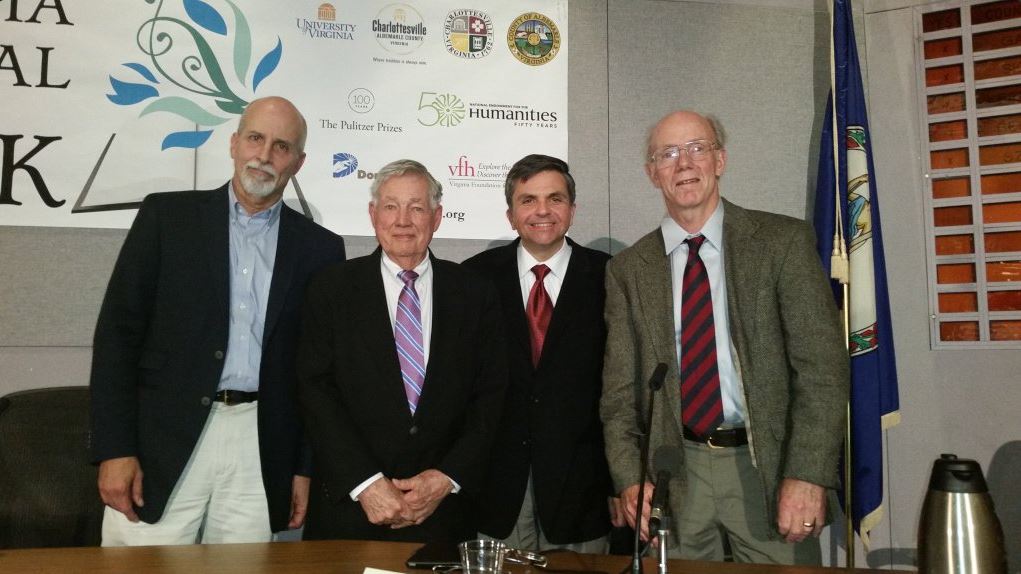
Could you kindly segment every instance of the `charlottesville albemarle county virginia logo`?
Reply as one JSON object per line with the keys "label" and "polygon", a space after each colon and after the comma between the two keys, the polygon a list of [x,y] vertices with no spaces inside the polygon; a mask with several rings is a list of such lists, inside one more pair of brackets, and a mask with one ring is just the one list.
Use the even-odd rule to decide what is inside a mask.
{"label": "charlottesville albemarle county virginia logo", "polygon": [[342,152],[333,154],[333,178],[342,178],[347,176],[354,172],[358,165],[358,160],[354,155]]}
{"label": "charlottesville albemarle county virginia logo", "polygon": [[[113,104],[129,106],[149,101],[141,111],[139,117],[158,112],[174,114],[206,129],[172,132],[163,137],[161,148],[197,148],[207,141],[215,128],[242,114],[262,82],[275,71],[281,59],[282,44],[278,36],[273,48],[261,56],[252,69],[253,36],[245,16],[232,0],[221,0],[218,4],[227,10],[219,10],[203,0],[183,0],[179,1],[145,0],[156,4],[153,16],[143,22],[136,33],[137,45],[141,51],[142,61],[122,64],[133,72],[128,80],[123,80],[108,76],[114,93],[106,95]],[[233,54],[233,61],[220,61],[216,52]]]}
{"label": "charlottesville albemarle county virginia logo", "polygon": [[521,15],[512,22],[507,33],[507,44],[512,54],[520,61],[529,65],[536,66],[545,64],[553,59],[560,50],[561,41],[560,34],[557,27],[553,21],[545,15],[535,12],[530,12]]}
{"label": "charlottesville albemarle county virginia logo", "polygon": [[423,44],[427,31],[423,19],[416,9],[407,4],[397,3],[383,7],[372,22],[372,31],[381,47],[390,52],[401,55],[408,54],[419,48]]}
{"label": "charlottesville albemarle county virginia logo", "polygon": [[471,9],[458,9],[448,13],[444,26],[444,40],[447,51],[452,55],[468,59],[482,58],[490,53],[494,44],[494,29],[491,19],[486,13]]}
{"label": "charlottesville albemarle county virginia logo", "polygon": [[458,125],[465,118],[466,107],[462,99],[453,94],[445,93],[421,92],[418,107],[419,114],[417,120],[422,126],[433,126],[452,127]]}

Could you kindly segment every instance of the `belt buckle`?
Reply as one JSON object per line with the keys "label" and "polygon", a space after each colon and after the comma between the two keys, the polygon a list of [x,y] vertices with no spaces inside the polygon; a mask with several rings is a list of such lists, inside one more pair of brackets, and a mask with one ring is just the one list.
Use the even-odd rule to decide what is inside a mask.
{"label": "belt buckle", "polygon": [[709,448],[714,449],[722,449],[727,447],[719,445],[713,444],[713,434],[720,428],[716,428],[706,439],[706,444]]}
{"label": "belt buckle", "polygon": [[224,392],[223,390],[223,402],[225,406],[232,406],[231,399],[232,394],[229,390],[225,390]]}

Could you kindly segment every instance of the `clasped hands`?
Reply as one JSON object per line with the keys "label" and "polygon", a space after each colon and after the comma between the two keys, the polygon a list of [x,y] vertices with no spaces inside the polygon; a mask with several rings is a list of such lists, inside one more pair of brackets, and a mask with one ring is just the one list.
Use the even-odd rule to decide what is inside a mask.
{"label": "clasped hands", "polygon": [[434,512],[444,497],[452,492],[453,484],[446,475],[436,469],[428,469],[412,477],[404,479],[391,479],[384,477],[376,480],[358,495],[358,499],[370,523],[378,525],[387,525],[395,529],[420,524]]}

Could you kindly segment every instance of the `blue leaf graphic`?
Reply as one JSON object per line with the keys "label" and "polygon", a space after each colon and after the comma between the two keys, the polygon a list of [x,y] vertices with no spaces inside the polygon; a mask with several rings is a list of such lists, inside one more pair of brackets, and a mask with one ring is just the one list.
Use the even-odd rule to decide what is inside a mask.
{"label": "blue leaf graphic", "polygon": [[137,72],[141,75],[146,79],[153,83],[159,83],[159,82],[149,69],[143,65],[139,63],[124,63],[123,65]]}
{"label": "blue leaf graphic", "polygon": [[278,36],[278,41],[276,47],[266,54],[261,60],[256,68],[253,79],[253,91],[257,89],[262,80],[273,72],[279,63],[282,51],[282,45]]}
{"label": "blue leaf graphic", "polygon": [[110,76],[110,83],[116,94],[107,94],[108,99],[112,102],[119,105],[130,105],[135,104],[149,98],[158,96],[159,94],[155,87],[145,84],[129,83],[120,81]]}
{"label": "blue leaf graphic", "polygon": [[205,130],[203,131],[186,131],[170,133],[164,139],[162,143],[161,150],[165,150],[176,147],[193,149],[198,147],[205,143],[211,135],[213,130]]}
{"label": "blue leaf graphic", "polygon": [[209,5],[201,0],[183,0],[184,7],[188,15],[195,23],[212,32],[225,36],[227,32],[225,21],[217,11]]}

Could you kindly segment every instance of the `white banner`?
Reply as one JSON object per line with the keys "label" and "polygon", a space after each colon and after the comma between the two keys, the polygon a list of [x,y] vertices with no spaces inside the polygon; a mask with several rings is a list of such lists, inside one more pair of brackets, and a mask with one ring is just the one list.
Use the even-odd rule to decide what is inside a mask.
{"label": "white banner", "polygon": [[306,162],[284,200],[340,234],[373,235],[366,212],[373,173],[392,159],[409,158],[423,162],[444,186],[444,220],[437,237],[494,239],[513,235],[504,216],[503,179],[511,164],[528,153],[544,153],[567,159],[567,2],[530,0],[461,2],[448,0],[319,2],[310,0],[253,3],[237,0],[24,0],[0,3],[0,68],[4,113],[0,129],[0,225],[127,228],[142,197],[151,192],[218,187],[231,176],[228,141],[246,104],[257,97],[280,94],[294,101],[309,122]]}

